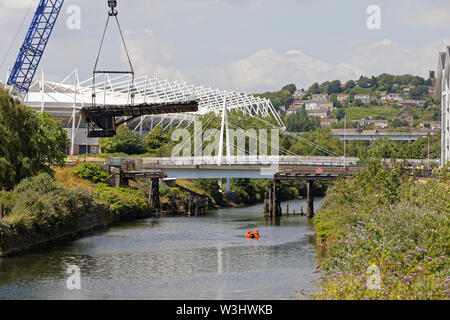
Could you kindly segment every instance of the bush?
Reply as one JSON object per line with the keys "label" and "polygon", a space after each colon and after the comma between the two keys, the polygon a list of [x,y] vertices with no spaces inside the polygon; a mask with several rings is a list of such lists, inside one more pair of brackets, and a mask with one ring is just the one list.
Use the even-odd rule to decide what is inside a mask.
{"label": "bush", "polygon": [[42,231],[50,231],[55,226],[72,224],[76,218],[90,213],[95,210],[96,206],[90,193],[80,190],[67,190],[57,185],[51,176],[47,174],[41,174],[35,177],[25,179],[14,190],[14,203],[8,220],[13,228],[19,230],[19,229],[28,230],[35,226]]}
{"label": "bush", "polygon": [[[360,177],[338,182],[329,192],[313,222],[320,240],[327,244],[329,255],[322,262],[323,279],[320,283],[322,290],[314,295],[317,299],[449,299],[450,295],[445,281],[449,281],[448,271],[450,267],[450,186],[447,181],[432,180],[423,183],[399,177],[397,171],[379,168],[371,173],[367,170]],[[370,290],[367,286],[367,269],[374,265],[381,269],[382,285],[381,290]]]}
{"label": "bush", "polygon": [[17,194],[23,193],[29,191],[33,191],[40,194],[44,194],[53,192],[57,191],[61,189],[61,187],[57,185],[52,176],[46,173],[42,173],[33,177],[27,178],[23,180],[15,187],[14,192]]}
{"label": "bush", "polygon": [[96,190],[98,200],[106,203],[111,211],[116,215],[126,219],[129,218],[135,218],[145,214],[149,211],[148,200],[145,195],[141,190],[125,188],[115,188],[108,186],[105,184],[98,184]]}
{"label": "bush", "polygon": [[8,215],[11,211],[14,206],[15,202],[17,198],[17,194],[13,192],[1,191],[0,192],[0,203],[1,205],[2,203],[4,212],[3,213],[4,215]]}
{"label": "bush", "polygon": [[106,183],[108,179],[109,175],[108,172],[101,167],[92,163],[88,162],[84,162],[77,165],[73,171],[74,175],[78,177],[89,181],[95,183]]}

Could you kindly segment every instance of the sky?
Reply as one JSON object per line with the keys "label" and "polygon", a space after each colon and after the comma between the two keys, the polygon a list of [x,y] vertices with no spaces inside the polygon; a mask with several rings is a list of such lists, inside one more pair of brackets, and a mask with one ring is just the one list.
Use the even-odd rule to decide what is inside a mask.
{"label": "sky", "polygon": [[[450,44],[450,33],[447,20],[450,15],[450,0],[208,0],[118,0],[119,19],[137,76],[146,75],[208,87],[251,93],[279,90],[284,84],[293,83],[299,88],[308,88],[312,83],[338,79],[342,81],[384,73],[420,75],[427,78],[429,71],[437,68],[438,53]],[[77,68],[81,79],[88,79],[92,73],[108,11],[106,0],[66,0],[43,58],[36,78],[40,77],[42,68],[47,79],[59,82]],[[0,78],[5,79],[9,69],[15,60],[39,0],[0,0],[0,64]],[[126,68],[126,58],[116,26],[112,24],[108,30],[105,45],[100,58],[99,68],[118,70]],[[373,21],[373,11],[367,12],[369,5],[379,7],[379,29],[368,28],[367,21]],[[19,28],[25,16],[23,27]]]}

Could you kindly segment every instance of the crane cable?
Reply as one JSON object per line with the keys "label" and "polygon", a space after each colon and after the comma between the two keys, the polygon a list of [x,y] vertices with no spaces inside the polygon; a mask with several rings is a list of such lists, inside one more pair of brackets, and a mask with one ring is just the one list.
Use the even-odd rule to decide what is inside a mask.
{"label": "crane cable", "polygon": [[129,53],[122,31],[119,21],[117,16],[117,11],[115,11],[116,14],[110,15],[112,14],[108,14],[108,16],[105,27],[102,37],[96,60],[94,67],[93,74],[93,85],[92,89],[93,95],[93,99],[95,96],[96,86],[95,81],[96,83],[96,73],[99,60],[102,50],[107,30],[111,16],[113,16],[116,20],[121,39],[124,46],[125,51],[131,71],[132,78],[129,85],[129,91],[131,92],[134,86],[134,77],[135,75],[134,70]]}

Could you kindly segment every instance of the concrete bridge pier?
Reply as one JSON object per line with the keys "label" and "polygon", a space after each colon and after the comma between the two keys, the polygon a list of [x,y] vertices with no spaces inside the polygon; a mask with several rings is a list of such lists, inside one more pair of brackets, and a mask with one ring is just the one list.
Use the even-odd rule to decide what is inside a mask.
{"label": "concrete bridge pier", "polygon": [[313,185],[314,181],[312,180],[308,180],[307,183],[307,217],[309,218],[313,218],[314,216],[314,204],[313,189]]}

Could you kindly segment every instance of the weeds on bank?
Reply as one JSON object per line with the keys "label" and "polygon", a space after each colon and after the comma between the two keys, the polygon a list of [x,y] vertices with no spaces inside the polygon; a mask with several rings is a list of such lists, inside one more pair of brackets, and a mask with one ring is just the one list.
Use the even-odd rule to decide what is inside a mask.
{"label": "weeds on bank", "polygon": [[[449,299],[450,267],[450,184],[448,179],[435,179],[420,184],[408,177],[402,175],[399,169],[387,169],[378,164],[373,164],[359,177],[340,181],[330,190],[320,210],[313,221],[320,241],[328,247],[328,256],[321,261],[322,276],[319,282],[321,290],[314,295],[314,299],[399,299],[403,300],[416,299]],[[380,269],[380,287],[371,290],[370,281],[372,276],[367,271],[372,265]]]}

